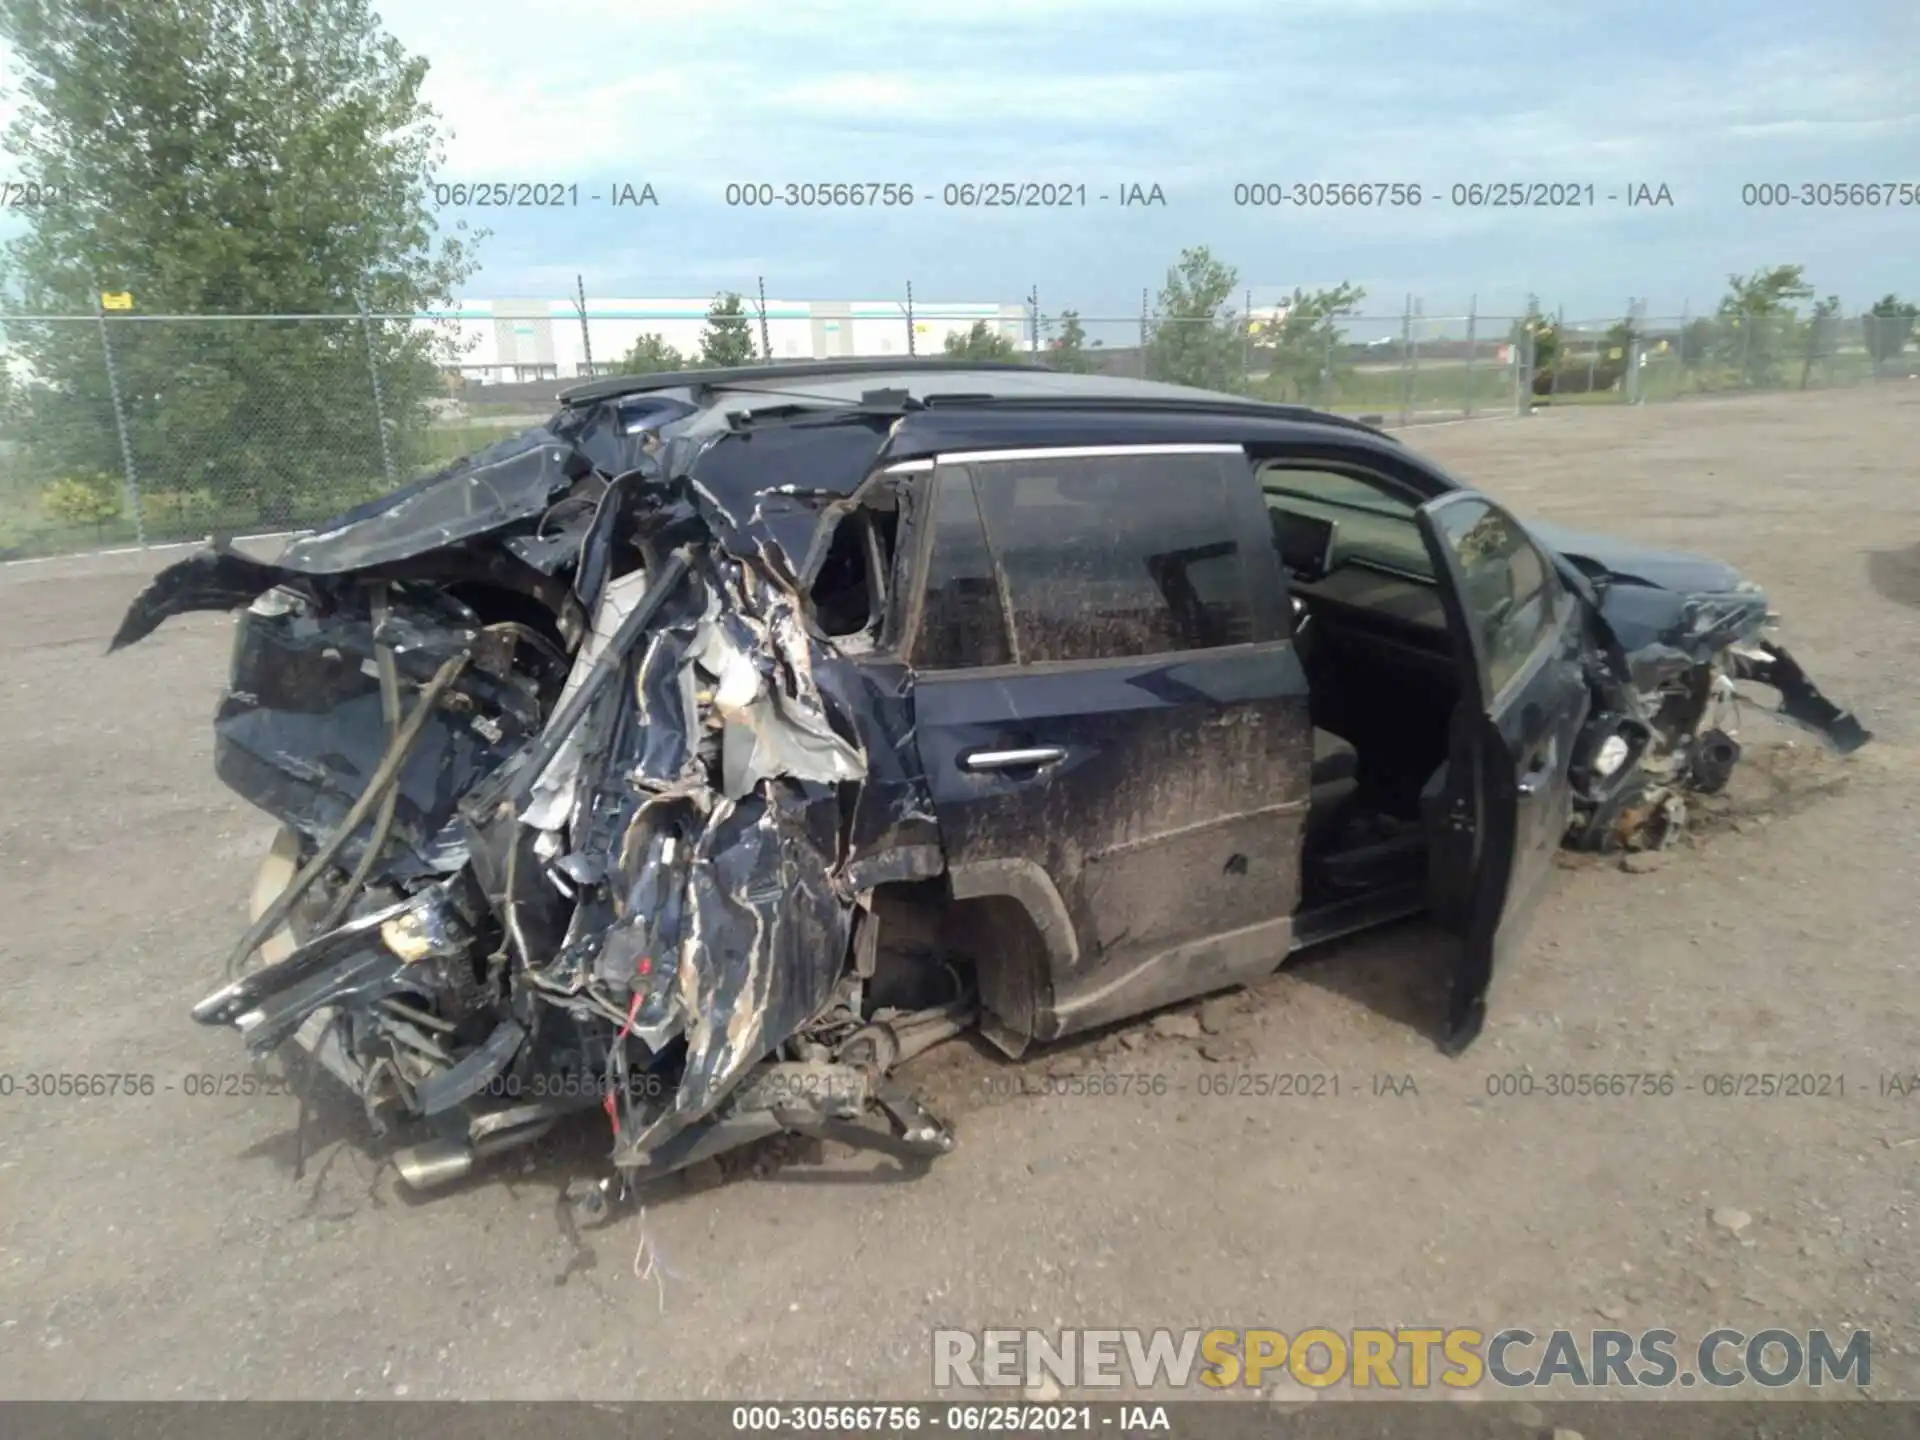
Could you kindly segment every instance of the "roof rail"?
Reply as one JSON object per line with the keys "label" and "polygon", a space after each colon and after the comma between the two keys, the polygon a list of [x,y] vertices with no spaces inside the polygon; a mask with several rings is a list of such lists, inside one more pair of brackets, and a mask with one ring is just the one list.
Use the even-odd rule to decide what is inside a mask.
{"label": "roof rail", "polygon": [[1399,443],[1398,437],[1376,425],[1356,417],[1318,410],[1308,406],[1251,400],[1177,396],[1099,395],[1033,395],[1003,396],[933,392],[923,398],[930,409],[975,406],[1012,409],[1108,409],[1238,415],[1322,425],[1365,432]]}
{"label": "roof rail", "polygon": [[557,399],[565,406],[678,387],[725,386],[741,382],[774,378],[812,378],[871,373],[930,372],[1047,372],[1047,367],[1022,363],[969,360],[946,357],[865,357],[770,363],[733,367],[604,377],[562,390]]}

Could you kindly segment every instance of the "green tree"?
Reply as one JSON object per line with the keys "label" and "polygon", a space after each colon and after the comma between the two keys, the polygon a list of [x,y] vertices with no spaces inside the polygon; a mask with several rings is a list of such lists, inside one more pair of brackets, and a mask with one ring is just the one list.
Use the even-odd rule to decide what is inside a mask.
{"label": "green tree", "polygon": [[1537,394],[1539,377],[1543,375],[1550,377],[1557,367],[1561,349],[1561,335],[1559,323],[1545,315],[1536,296],[1530,294],[1527,298],[1525,314],[1513,324],[1508,341],[1523,358],[1530,354]]}
{"label": "green tree", "polygon": [[1213,389],[1236,391],[1245,388],[1245,344],[1243,323],[1228,303],[1238,283],[1238,271],[1214,258],[1208,247],[1184,248],[1176,265],[1168,270],[1146,347],[1146,372],[1152,379]]}
{"label": "green tree", "polygon": [[1813,296],[1813,287],[1805,281],[1802,265],[1784,265],[1756,270],[1750,276],[1728,275],[1728,292],[1718,304],[1719,325],[1715,352],[1717,358],[1734,369],[1741,385],[1752,387],[1776,382],[1781,358],[1790,352],[1800,327],[1795,302]]}
{"label": "green tree", "polygon": [[635,375],[677,372],[690,368],[686,358],[658,334],[650,332],[640,336],[618,362],[618,373]]}
{"label": "green tree", "polygon": [[724,368],[752,365],[759,357],[741,295],[733,292],[722,292],[710,305],[701,339],[701,363],[707,367]]}
{"label": "green tree", "polygon": [[[4,140],[18,175],[59,197],[24,213],[26,229],[0,256],[10,309],[92,316],[98,291],[130,291],[139,312],[190,315],[353,314],[362,298],[373,313],[408,313],[444,305],[473,269],[472,236],[436,233],[429,204],[441,143],[434,112],[420,97],[428,66],[382,32],[368,0],[146,0],[135,6],[84,0],[0,0],[0,38],[13,50],[16,114]],[[142,478],[161,490],[210,490],[232,521],[313,519],[384,486],[389,462],[402,469],[421,454],[450,345],[411,323],[232,320],[109,324],[129,438]],[[99,331],[92,325],[12,323],[8,337],[28,376],[24,436],[43,472],[119,472],[121,463]]]}
{"label": "green tree", "polygon": [[1365,296],[1365,289],[1344,282],[1336,287],[1309,292],[1297,287],[1276,309],[1275,318],[1262,324],[1255,349],[1256,360],[1264,362],[1270,374],[1269,387],[1277,400],[1299,402],[1323,400],[1335,381],[1335,355],[1342,338],[1341,319],[1353,313]]}
{"label": "green tree", "polygon": [[1706,317],[1701,317],[1690,321],[1682,330],[1678,341],[1679,359],[1688,367],[1701,365],[1713,353],[1718,341],[1718,329],[1715,321]]}
{"label": "green tree", "polygon": [[1812,317],[1805,329],[1802,367],[1799,388],[1805,390],[1808,386],[1814,364],[1823,357],[1830,357],[1837,348],[1837,332],[1842,306],[1838,295],[1830,295],[1816,304]]}
{"label": "green tree", "polygon": [[943,341],[943,352],[949,357],[974,361],[1009,362],[1018,360],[1019,352],[1015,342],[994,328],[986,320],[976,320],[965,333],[948,333]]}
{"label": "green tree", "polygon": [[1890,292],[1873,305],[1868,313],[1865,328],[1865,341],[1868,352],[1877,367],[1900,355],[1904,350],[1920,317],[1920,307],[1911,302],[1904,302]]}
{"label": "green tree", "polygon": [[1065,309],[1060,316],[1060,333],[1048,340],[1044,350],[1045,362],[1049,368],[1070,373],[1090,373],[1096,368],[1093,359],[1087,352],[1086,332],[1077,311]]}

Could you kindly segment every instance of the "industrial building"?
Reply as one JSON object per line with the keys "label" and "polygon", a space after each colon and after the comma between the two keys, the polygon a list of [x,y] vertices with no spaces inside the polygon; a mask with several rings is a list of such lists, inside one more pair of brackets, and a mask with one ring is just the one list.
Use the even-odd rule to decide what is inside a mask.
{"label": "industrial building", "polygon": [[[588,299],[581,305],[572,299],[540,300],[462,299],[450,309],[424,313],[421,320],[451,338],[457,353],[455,367],[469,383],[488,384],[558,380],[616,371],[619,359],[644,335],[652,332],[683,355],[697,355],[712,299]],[[774,361],[941,353],[945,339],[982,321],[1019,345],[1028,343],[1030,319],[1025,306],[990,303],[915,302],[910,318],[905,301],[798,301],[767,299],[763,319],[757,297],[744,296],[743,303],[756,349],[764,342]]]}

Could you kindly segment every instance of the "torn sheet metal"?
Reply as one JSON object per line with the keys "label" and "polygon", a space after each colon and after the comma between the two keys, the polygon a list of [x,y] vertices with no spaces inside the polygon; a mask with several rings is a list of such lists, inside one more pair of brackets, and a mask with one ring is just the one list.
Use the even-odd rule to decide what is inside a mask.
{"label": "torn sheet metal", "polygon": [[540,517],[594,471],[590,462],[570,443],[542,427],[498,442],[426,478],[348,512],[323,529],[290,542],[280,559],[281,566],[311,574],[338,574],[394,563],[494,532],[517,521]]}
{"label": "torn sheet metal", "polygon": [[[390,833],[363,823],[338,851],[328,885],[365,868],[366,894],[343,897],[345,920],[203,1001],[198,1019],[240,1027],[255,1050],[311,1035],[369,1105],[467,1125],[470,1137],[533,1133],[554,1108],[605,1108],[621,1165],[637,1170],[720,1141],[728,1097],[758,1065],[843,1030],[853,921],[868,884],[939,873],[932,805],[915,754],[906,672],[865,676],[812,631],[801,579],[823,551],[823,515],[866,481],[888,440],[885,422],[785,426],[682,443],[662,434],[693,407],[620,403],[564,414],[296,540],[274,564],[214,551],[167,568],[129,609],[116,648],[188,610],[239,609],[231,682],[216,721],[217,771],[229,785],[292,828],[302,857],[329,843],[387,755],[378,654],[391,654],[406,709],[449,654],[472,654],[403,761]],[[543,1085],[550,1099],[538,1114],[494,1113],[497,1099]]]}
{"label": "torn sheet metal", "polygon": [[758,561],[769,576],[793,586],[810,573],[829,537],[820,516],[831,503],[851,495],[877,466],[892,424],[881,416],[863,416],[856,420],[803,421],[760,432],[749,431],[720,436],[687,463],[696,494],[723,548],[738,559]]}

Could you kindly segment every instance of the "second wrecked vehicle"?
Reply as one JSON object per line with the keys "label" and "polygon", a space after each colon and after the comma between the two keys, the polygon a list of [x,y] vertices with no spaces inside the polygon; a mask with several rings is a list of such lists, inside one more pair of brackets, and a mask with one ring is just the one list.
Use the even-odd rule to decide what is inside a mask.
{"label": "second wrecked vehicle", "polygon": [[1721,788],[1740,753],[1728,707],[1752,683],[1777,691],[1779,712],[1847,751],[1869,738],[1770,638],[1766,595],[1721,564],[1527,524],[1382,433],[1348,419],[1164,385],[959,362],[827,363],[594,382],[568,394],[553,420],[299,538],[272,564],[216,548],[166,569],[128,611],[116,648],[185,610],[241,608],[229,689],[215,721],[220,778],[283,824],[227,983],[194,1011],[263,1054],[294,1038],[363,1098],[372,1119],[425,1118],[436,1135],[398,1157],[410,1183],[431,1185],[588,1107],[605,1110],[619,1171],[643,1179],[780,1131],[828,1136],[913,1157],[942,1153],[951,1135],[888,1077],[902,1059],[974,1025],[1007,1053],[1262,976],[1300,947],[1426,909],[1452,937],[1442,1047],[1456,1054],[1480,1031],[1491,976],[1512,953],[1557,847],[1657,847],[1680,833],[1688,793]]}

